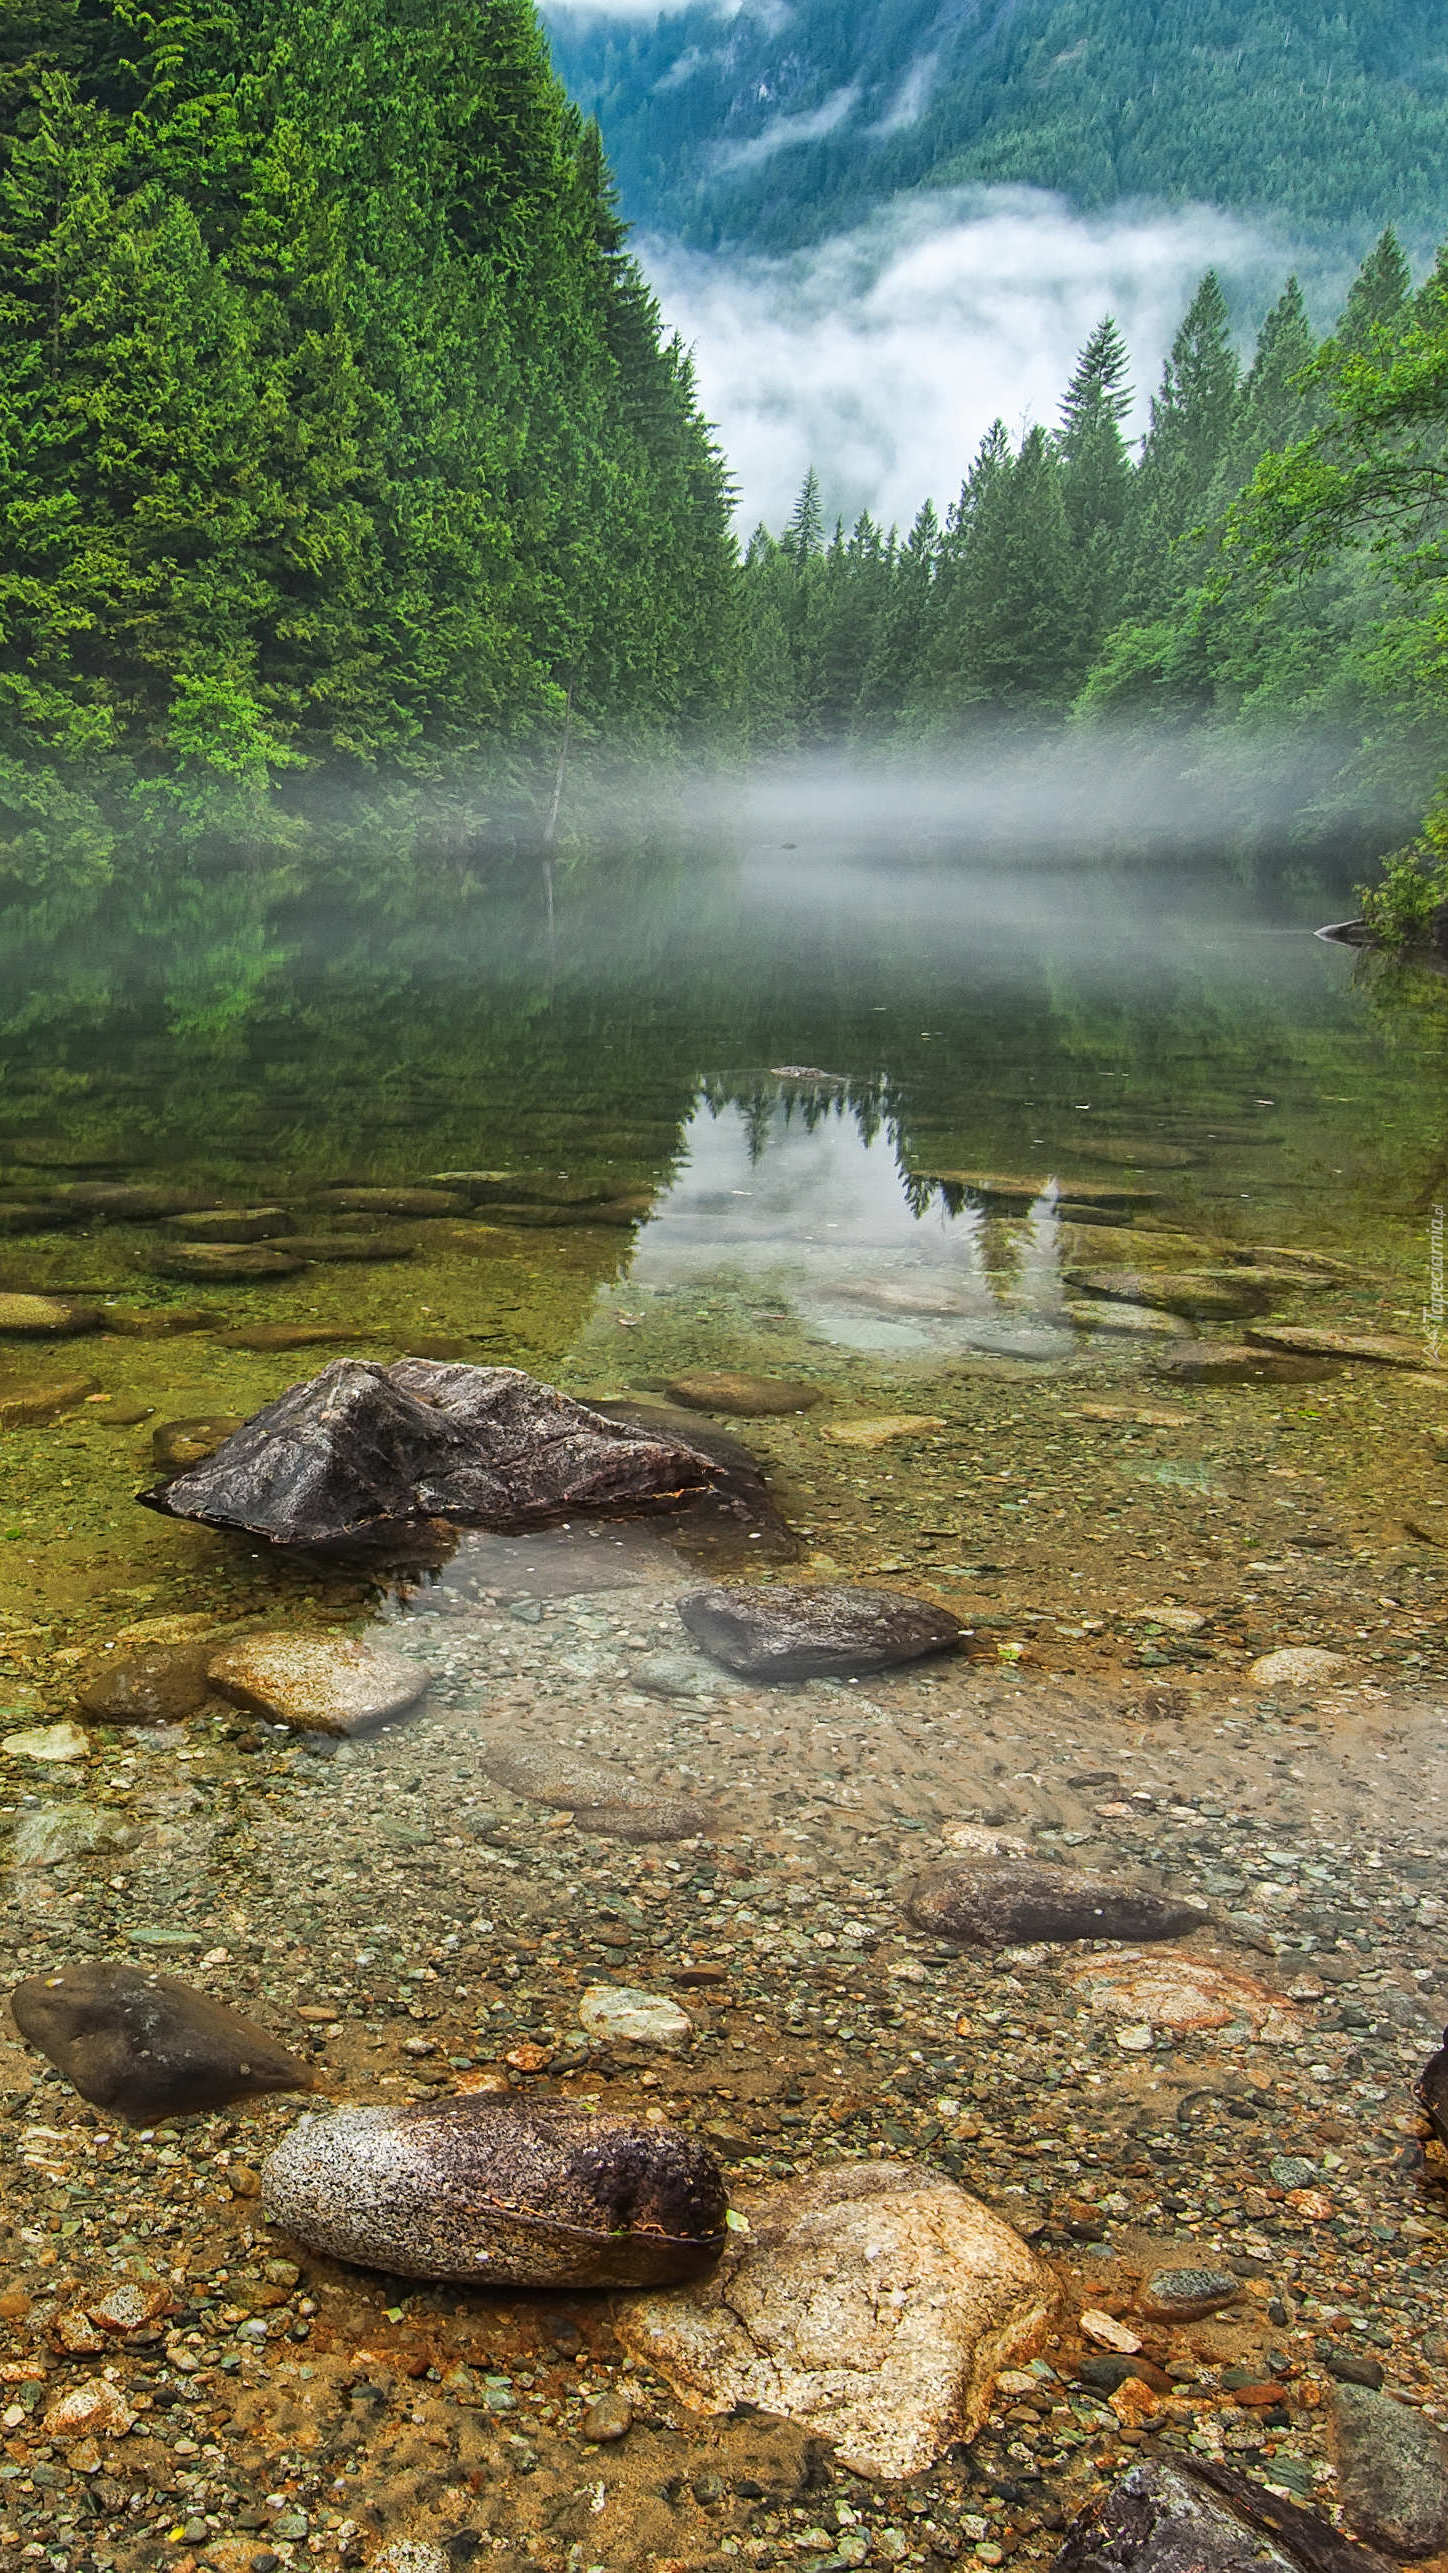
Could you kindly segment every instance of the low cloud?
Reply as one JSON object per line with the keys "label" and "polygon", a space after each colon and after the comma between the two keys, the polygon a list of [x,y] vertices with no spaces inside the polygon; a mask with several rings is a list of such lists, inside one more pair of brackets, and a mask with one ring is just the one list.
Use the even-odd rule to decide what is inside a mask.
{"label": "low cloud", "polygon": [[859,86],[854,83],[836,90],[816,110],[779,114],[757,135],[741,141],[716,145],[710,158],[714,171],[737,170],[757,166],[787,149],[822,140],[842,127],[852,114],[860,95]]}
{"label": "low cloud", "polygon": [[819,469],[829,510],[851,518],[863,507],[904,526],[927,494],[942,505],[955,495],[980,437],[998,414],[1016,431],[1032,421],[1052,422],[1074,357],[1103,311],[1114,311],[1133,354],[1139,429],[1166,350],[1197,280],[1210,264],[1249,307],[1264,309],[1291,265],[1290,245],[1219,209],[1122,206],[1086,216],[1044,191],[1006,187],[928,192],[897,199],[863,227],[786,258],[694,253],[658,239],[637,244],[668,319],[695,348],[702,404],[719,429],[738,486],[741,523],[782,523],[810,463]]}

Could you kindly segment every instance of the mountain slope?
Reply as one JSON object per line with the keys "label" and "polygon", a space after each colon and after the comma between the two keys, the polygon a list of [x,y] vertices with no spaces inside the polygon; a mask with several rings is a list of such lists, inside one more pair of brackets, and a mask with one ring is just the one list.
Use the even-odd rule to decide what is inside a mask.
{"label": "mountain slope", "polygon": [[1448,225],[1448,37],[1436,13],[1411,0],[1065,0],[792,0],[747,0],[735,15],[701,0],[649,22],[544,1],[555,62],[576,99],[599,117],[630,217],[700,244],[789,248],[858,218],[884,193],[921,183],[1015,182],[1059,190],[1086,207],[1135,196],[1198,200],[1285,216],[1306,232],[1362,238],[1392,220],[1411,238],[1436,239]]}

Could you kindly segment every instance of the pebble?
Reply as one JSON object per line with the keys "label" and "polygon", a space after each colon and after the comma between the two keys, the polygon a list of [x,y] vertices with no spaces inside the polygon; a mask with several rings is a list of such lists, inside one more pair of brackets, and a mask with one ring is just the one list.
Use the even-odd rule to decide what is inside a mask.
{"label": "pebble", "polygon": [[673,1379],[666,1387],[669,1398],[691,1409],[764,1418],[807,1411],[821,1401],[824,1389],[816,1384],[794,1380],[776,1379],[726,1371],[692,1373]]}
{"label": "pebble", "polygon": [[986,1947],[1084,1940],[1150,1940],[1171,1938],[1200,1927],[1210,1915],[1202,1904],[1012,1856],[982,1856],[954,1861],[920,1880],[908,1895],[906,1909],[917,1926],[941,1937]]}
{"label": "pebble", "polygon": [[86,1733],[69,1720],[25,1729],[0,1737],[0,1751],[11,1758],[36,1760],[50,1764],[66,1764],[85,1758],[92,1747]]}
{"label": "pebble", "polygon": [[456,2573],[457,2563],[462,2559],[451,2556],[429,2542],[413,2539],[402,2539],[392,2543],[371,2558],[370,2573]]}
{"label": "pebble", "polygon": [[621,2390],[611,2389],[588,2407],[580,2424],[580,2435],[586,2441],[598,2444],[609,2444],[624,2438],[633,2424],[633,2410],[631,2402]]}
{"label": "pebble", "polygon": [[901,1593],[848,1586],[773,1583],[702,1590],[677,1601],[678,1613],[688,1632],[709,1655],[745,1677],[775,1681],[865,1673],[954,1649],[964,1636],[962,1623],[948,1612]]}
{"label": "pebble", "polygon": [[1433,2554],[1448,2544],[1448,2447],[1437,2427],[1422,2414],[1367,2386],[1339,2383],[1332,2398],[1332,2425],[1342,2506],[1347,2519],[1363,2538],[1410,2559]]}
{"label": "pebble", "polygon": [[684,2052],[693,2036],[693,2023],[681,2006],[667,1998],[628,1987],[593,1985],[584,1990],[578,2009],[579,2021],[589,2036],[599,2042],[636,2044],[668,2052]]}
{"label": "pebble", "polygon": [[1233,2273],[1202,2268],[1181,2267],[1160,2270],[1150,2274],[1137,2298],[1137,2309],[1150,2320],[1185,2321],[1200,2319],[1238,2300],[1244,2292],[1242,2280]]}
{"label": "pebble", "polygon": [[718,2166],[708,2151],[675,2128],[590,2112],[569,2100],[527,2103],[474,2094],[406,2107],[349,2107],[300,2118],[263,2166],[263,2205],[270,2220],[308,2245],[342,2259],[408,2276],[549,2288],[671,2284],[711,2267],[724,2243],[726,2197]]}
{"label": "pebble", "polygon": [[177,1978],[107,1959],[76,1963],[20,1983],[10,1995],[11,2015],[18,2029],[91,2104],[137,2123],[216,2108],[232,2100],[279,2090],[310,2090],[311,2074],[258,2025]]}
{"label": "pebble", "polygon": [[56,1337],[79,1336],[102,1329],[106,1318],[99,1307],[72,1299],[29,1293],[0,1293],[0,1336],[33,1337]]}
{"label": "pebble", "polygon": [[125,2436],[134,2426],[138,2417],[117,2387],[102,2377],[87,2379],[65,2392],[48,2407],[43,2417],[43,2432],[52,2440],[64,2442],[86,2438]]}
{"label": "pebble", "polygon": [[1261,1690],[1311,1688],[1332,1682],[1349,1668],[1346,1656],[1329,1650],[1312,1647],[1286,1647],[1262,1656],[1250,1665],[1246,1676],[1250,1685]]}
{"label": "pebble", "polygon": [[343,1736],[366,1733],[409,1712],[425,1694],[430,1676],[423,1664],[365,1639],[355,1640],[334,1635],[262,1633],[230,1645],[212,1658],[207,1668],[211,1686],[240,1707],[297,1730]]}

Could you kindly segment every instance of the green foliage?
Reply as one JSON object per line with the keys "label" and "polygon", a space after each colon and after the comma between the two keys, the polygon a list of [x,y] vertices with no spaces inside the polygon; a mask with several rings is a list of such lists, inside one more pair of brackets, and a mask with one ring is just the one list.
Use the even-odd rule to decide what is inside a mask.
{"label": "green foliage", "polygon": [[0,892],[54,870],[106,868],[120,845],[287,849],[306,781],[408,777],[427,789],[471,761],[479,828],[535,757],[549,761],[566,692],[581,734],[677,741],[714,716],[732,681],[738,576],[722,461],[698,409],[687,354],[670,340],[626,244],[596,128],[584,125],[554,77],[530,0],[184,0],[152,17],[119,0],[23,0],[0,31],[0,501],[8,531],[0,582]]}

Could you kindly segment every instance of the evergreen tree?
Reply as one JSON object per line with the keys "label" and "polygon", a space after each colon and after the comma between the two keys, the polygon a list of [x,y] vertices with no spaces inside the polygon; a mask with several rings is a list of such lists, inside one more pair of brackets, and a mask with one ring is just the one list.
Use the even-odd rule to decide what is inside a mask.
{"label": "evergreen tree", "polygon": [[1367,353],[1380,333],[1393,333],[1406,315],[1411,289],[1410,269],[1395,232],[1390,228],[1384,231],[1363,263],[1355,279],[1333,337],[1340,347],[1355,353]]}
{"label": "evergreen tree", "polygon": [[1095,327],[1076,364],[1062,406],[1056,443],[1061,465],[1061,494],[1074,554],[1076,594],[1072,622],[1072,647],[1077,673],[1085,670],[1103,635],[1119,612],[1122,538],[1132,495],[1132,466],[1120,424],[1130,407],[1129,359],[1115,321],[1109,314]]}
{"label": "evergreen tree", "polygon": [[1240,373],[1232,346],[1226,302],[1214,271],[1206,272],[1172,344],[1158,392],[1151,401],[1149,426],[1135,483],[1127,605],[1134,617],[1153,616],[1192,586],[1205,558],[1195,532],[1210,508],[1220,465],[1233,429]]}

